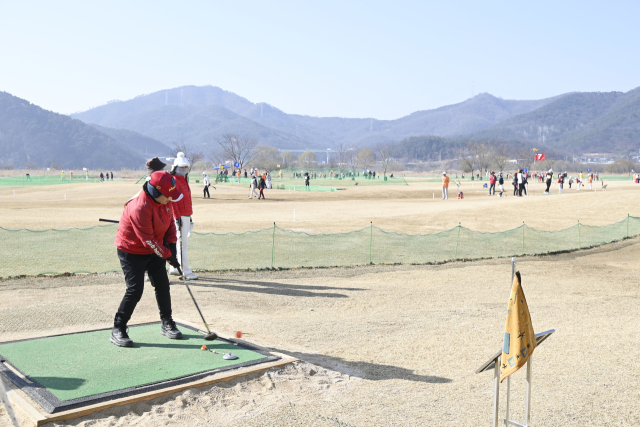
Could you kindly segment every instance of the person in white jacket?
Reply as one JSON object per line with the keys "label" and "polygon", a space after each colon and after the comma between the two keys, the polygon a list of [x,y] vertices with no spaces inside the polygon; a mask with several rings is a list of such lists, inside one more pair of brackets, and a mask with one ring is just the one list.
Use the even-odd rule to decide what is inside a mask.
{"label": "person in white jacket", "polygon": [[210,184],[210,180],[208,175],[204,172],[202,173],[203,177],[204,191],[203,198],[210,198],[209,188]]}

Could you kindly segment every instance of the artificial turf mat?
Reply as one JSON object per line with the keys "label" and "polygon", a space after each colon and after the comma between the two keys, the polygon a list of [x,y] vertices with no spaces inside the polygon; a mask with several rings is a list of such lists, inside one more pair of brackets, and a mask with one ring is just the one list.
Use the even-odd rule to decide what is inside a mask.
{"label": "artificial turf mat", "polygon": [[[95,403],[91,396],[123,397],[118,391],[129,391],[125,395],[136,394],[131,391],[146,385],[161,383],[166,387],[174,384],[164,382],[183,378],[194,379],[194,374],[233,368],[278,359],[269,354],[244,347],[225,340],[204,341],[202,334],[184,325],[178,325],[183,334],[182,340],[171,340],[160,334],[160,323],[129,327],[129,334],[134,343],[133,348],[123,348],[116,346],[109,341],[111,330],[102,330],[3,343],[0,344],[0,358],[5,360],[36,384],[31,386],[54,407],[71,408],[64,402]],[[226,360],[222,357],[227,351],[239,356],[234,360]],[[203,343],[219,354],[200,350]],[[1,371],[15,383],[15,379],[6,368]],[[46,399],[49,393],[56,398]],[[46,410],[53,411],[44,405]]]}

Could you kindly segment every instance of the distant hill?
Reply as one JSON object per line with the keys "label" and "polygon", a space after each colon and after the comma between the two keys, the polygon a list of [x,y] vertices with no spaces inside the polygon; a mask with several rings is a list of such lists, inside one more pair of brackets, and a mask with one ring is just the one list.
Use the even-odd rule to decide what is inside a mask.
{"label": "distant hill", "polygon": [[640,87],[626,93],[616,92],[574,93],[566,95],[547,104],[536,110],[515,116],[486,129],[467,135],[475,139],[500,138],[544,143],[567,152],[583,153],[588,152],[614,152],[640,148]]}
{"label": "distant hill", "polygon": [[213,86],[185,86],[140,96],[127,101],[117,101],[71,116],[86,122],[114,128],[130,129],[169,144],[177,139],[200,148],[211,145],[218,137],[227,132],[255,136],[264,144],[280,148],[296,149],[333,147],[341,143],[367,145],[383,142],[398,141],[406,137],[426,135],[450,136],[468,133],[487,128],[516,115],[532,111],[553,101],[559,97],[533,101],[503,100],[488,94],[482,94],[463,102],[433,110],[420,111],[396,120],[385,120],[329,117],[325,118],[288,114],[266,103],[253,103],[242,97]]}
{"label": "distant hill", "polygon": [[44,168],[55,162],[65,168],[103,168],[118,169],[122,167],[140,167],[145,161],[144,157],[140,154],[93,127],[64,115],[51,112],[34,105],[23,99],[11,95],[5,92],[0,92],[0,164],[11,164],[15,167],[21,167],[27,162],[33,162]]}
{"label": "distant hill", "polygon": [[172,148],[162,142],[135,132],[125,129],[116,129],[104,127],[97,125],[90,125],[99,131],[111,137],[131,150],[143,155],[145,159],[157,156],[170,156],[172,153]]}

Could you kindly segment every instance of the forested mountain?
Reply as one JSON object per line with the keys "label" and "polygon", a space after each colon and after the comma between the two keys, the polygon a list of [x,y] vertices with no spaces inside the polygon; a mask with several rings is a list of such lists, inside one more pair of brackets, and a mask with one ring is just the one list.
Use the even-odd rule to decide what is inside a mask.
{"label": "forested mountain", "polygon": [[90,125],[99,131],[109,136],[126,147],[142,155],[146,158],[149,158],[157,156],[168,156],[172,155],[172,148],[159,141],[136,132],[124,129],[116,129],[104,127],[97,125]]}
{"label": "forested mountain", "polygon": [[533,142],[542,142],[552,147],[569,152],[581,153],[586,152],[606,152],[623,151],[640,148],[640,87],[626,93],[616,92],[573,93],[564,96],[536,110],[513,117],[489,128],[467,135],[475,139],[488,139],[492,138]]}
{"label": "forested mountain", "polygon": [[139,167],[145,160],[142,155],[128,148],[113,138],[82,122],[63,115],[47,111],[24,100],[4,92],[0,92],[0,164],[21,167],[27,162],[34,163],[41,167],[51,166],[54,162],[65,168],[102,167],[118,169],[122,167]]}
{"label": "forested mountain", "polygon": [[349,144],[370,145],[380,142],[397,141],[410,136],[431,135],[449,136],[467,133],[486,128],[518,114],[529,112],[549,103],[556,98],[532,101],[503,100],[487,94],[482,94],[461,103],[432,110],[420,111],[396,120],[384,120],[329,117],[325,118],[288,114],[266,103],[255,104],[239,96],[216,87],[185,86],[136,97],[127,101],[117,101],[71,116],[87,122],[114,128],[130,129],[169,144],[178,139],[198,148],[212,145],[218,137],[227,132],[256,137],[261,143],[280,148],[328,148],[343,143]]}

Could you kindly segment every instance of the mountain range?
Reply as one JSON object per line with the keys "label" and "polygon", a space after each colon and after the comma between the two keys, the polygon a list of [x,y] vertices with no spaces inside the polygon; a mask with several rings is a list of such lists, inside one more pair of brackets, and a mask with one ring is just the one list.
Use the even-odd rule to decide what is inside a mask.
{"label": "mountain range", "polygon": [[431,110],[420,111],[395,120],[379,120],[368,118],[313,117],[286,113],[266,103],[253,103],[242,97],[213,86],[185,86],[140,96],[127,101],[116,101],[71,116],[85,122],[113,128],[124,128],[155,138],[167,144],[179,141],[199,149],[214,148],[216,139],[226,133],[236,133],[254,137],[264,144],[282,149],[331,148],[343,143],[351,145],[371,146],[379,142],[394,142],[410,136],[423,135],[456,136],[490,127],[514,116],[532,111],[552,102],[557,98],[529,101],[504,100],[487,94],[479,95],[464,102]]}
{"label": "mountain range", "polygon": [[558,153],[613,152],[623,153],[640,148],[640,87],[628,92],[575,92],[544,99],[526,101],[506,100],[484,93],[459,103],[430,110],[419,111],[394,120],[378,120],[370,118],[315,117],[286,113],[266,103],[254,103],[238,95],[213,86],[185,86],[139,96],[128,101],[116,101],[69,116],[51,112],[4,92],[0,92],[0,165],[10,163],[19,167],[28,162],[44,166],[55,163],[65,167],[139,167],[148,157],[170,155],[172,145],[182,142],[190,148],[209,154],[218,148],[216,141],[228,133],[255,138],[261,144],[283,149],[300,150],[323,150],[343,144],[350,146],[371,146],[381,142],[405,142],[403,152],[420,160],[443,158],[452,154],[454,146],[459,146],[468,140],[503,141],[513,145],[534,143]]}
{"label": "mountain range", "polygon": [[160,142],[128,130],[109,129],[88,125],[79,120],[45,110],[27,101],[4,92],[0,92],[0,165],[11,165],[19,168],[26,164],[44,167],[56,165],[65,168],[100,168],[119,169],[123,167],[140,168],[148,157],[144,153],[148,151],[169,156],[170,148]]}

